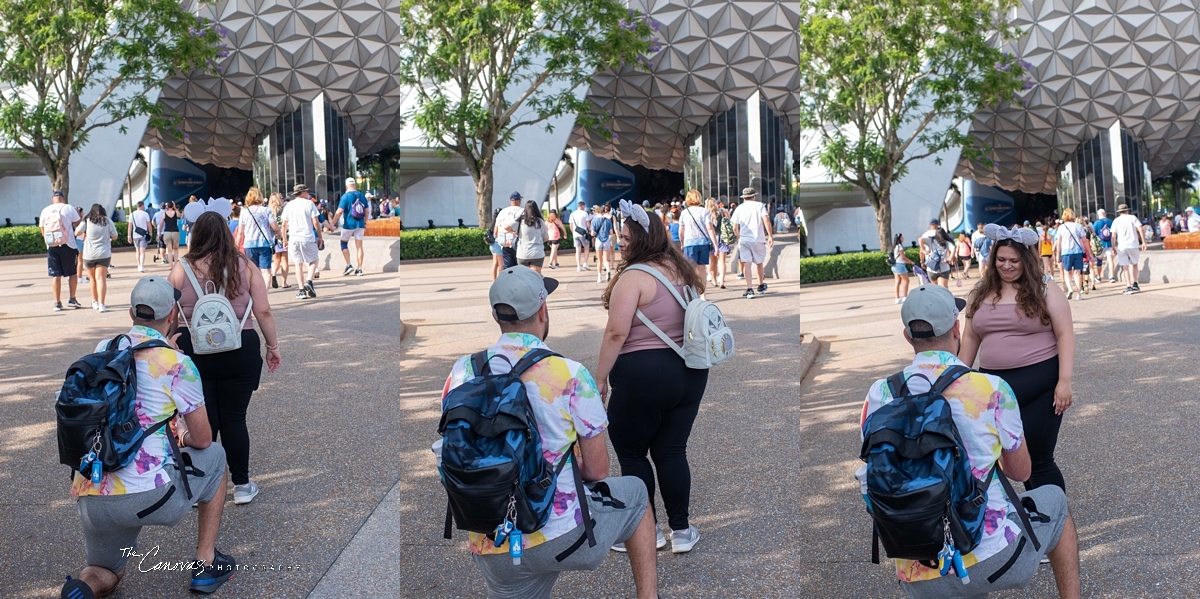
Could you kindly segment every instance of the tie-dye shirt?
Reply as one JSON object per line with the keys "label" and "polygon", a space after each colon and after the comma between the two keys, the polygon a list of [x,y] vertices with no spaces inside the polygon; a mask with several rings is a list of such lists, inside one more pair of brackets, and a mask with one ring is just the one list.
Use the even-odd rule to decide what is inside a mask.
{"label": "tie-dye shirt", "polygon": [[[986,477],[1000,457],[1002,449],[1011,452],[1019,447],[1023,438],[1023,427],[1015,394],[1007,383],[998,377],[971,371],[948,387],[944,395],[951,405],[954,420],[965,447],[974,474],[980,481]],[[1000,483],[994,479],[988,488],[983,537],[973,552],[962,557],[967,568],[1000,552],[1020,534],[1020,527],[1007,517],[1012,508]],[[963,364],[954,354],[940,351],[918,353],[910,366],[904,369],[911,394],[927,392],[931,385],[948,367]],[[914,582],[939,578],[939,570],[925,566],[916,561],[896,559],[897,575],[901,581]],[[894,399],[885,379],[874,382],[863,406],[860,428],[865,424],[867,416]],[[860,478],[865,470],[865,466],[859,469]]]}
{"label": "tie-dye shirt", "polygon": [[[549,356],[527,370],[522,376],[541,438],[543,454],[547,462],[557,466],[567,450],[578,438],[589,439],[602,433],[608,426],[607,416],[592,375],[584,366],[572,360]],[[571,464],[563,468],[558,477],[551,515],[543,528],[531,534],[521,535],[525,550],[570,532],[583,522]],[[488,348],[488,357],[501,354],[513,365],[530,350],[548,347],[534,335],[508,333],[502,335],[496,344]],[[443,401],[448,392],[474,377],[470,356],[465,356],[455,363],[443,391]],[[508,554],[507,543],[498,548],[484,534],[469,533],[469,548],[475,554]],[[490,363],[495,372],[506,372],[508,367],[504,360],[496,359]]]}
{"label": "tie-dye shirt", "polygon": [[[135,411],[142,428],[148,428],[178,412],[182,416],[204,406],[204,398],[200,375],[191,358],[171,348],[152,348],[137,352],[135,356],[137,372],[137,393]],[[150,491],[170,483],[170,475],[167,469],[174,461],[167,434],[172,434],[173,423],[146,438],[133,461],[117,471],[104,473],[101,483],[97,485],[76,471],[71,491],[73,496],[100,495],[119,495]],[[134,345],[150,339],[166,340],[158,331],[136,324],[127,334]],[[103,351],[110,341],[105,339],[97,345],[96,351]],[[121,347],[129,346],[122,341]]]}

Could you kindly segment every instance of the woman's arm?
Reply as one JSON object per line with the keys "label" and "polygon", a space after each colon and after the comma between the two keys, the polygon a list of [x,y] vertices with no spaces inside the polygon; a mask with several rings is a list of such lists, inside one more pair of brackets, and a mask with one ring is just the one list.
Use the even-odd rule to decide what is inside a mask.
{"label": "woman's arm", "polygon": [[613,289],[608,310],[608,319],[603,338],[595,376],[602,400],[606,401],[608,393],[608,377],[623,345],[627,338],[642,296],[643,290],[647,283],[651,286],[655,283],[650,275],[635,271],[625,271],[619,277]]}
{"label": "woman's arm", "polygon": [[270,305],[266,284],[263,278],[257,275],[257,266],[246,260],[243,265],[249,273],[251,299],[253,300],[252,310],[262,332],[264,339],[268,372],[273,373],[279,367],[281,360],[275,320]]}
{"label": "woman's arm", "polygon": [[[979,348],[981,344],[981,339],[974,330],[972,319],[964,314],[964,318],[962,322],[962,331],[960,337],[960,348],[958,354],[958,358],[969,367],[973,368],[976,360]],[[970,305],[976,292],[972,291],[967,298],[967,304]]]}
{"label": "woman's arm", "polygon": [[1073,329],[1073,320],[1069,303],[1060,287],[1051,283],[1047,288],[1046,301],[1058,347],[1059,369],[1058,383],[1055,389],[1054,400],[1055,414],[1063,414],[1073,403],[1072,381],[1075,350],[1075,339]]}

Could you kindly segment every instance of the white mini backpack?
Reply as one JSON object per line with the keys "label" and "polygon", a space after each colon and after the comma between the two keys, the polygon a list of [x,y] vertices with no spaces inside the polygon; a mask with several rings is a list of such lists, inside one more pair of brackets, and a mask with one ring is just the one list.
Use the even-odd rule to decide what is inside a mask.
{"label": "white mini backpack", "polygon": [[[238,320],[231,302],[224,296],[224,289],[217,289],[215,283],[208,281],[205,286],[215,290],[209,293],[202,288],[187,260],[182,258],[179,262],[196,293],[198,298],[189,323],[189,330],[194,353],[200,355],[226,352],[240,349],[242,345],[242,329],[251,311],[253,300],[249,300],[244,316]],[[181,305],[179,313],[183,313]]]}
{"label": "white mini backpack", "polygon": [[700,298],[695,289],[689,286],[683,288],[688,300],[680,295],[673,284],[658,269],[642,264],[629,265],[626,270],[638,270],[652,275],[666,287],[685,310],[684,325],[684,338],[682,347],[668,336],[639,309],[635,314],[644,324],[683,358],[687,367],[694,369],[707,369],[726,360],[734,354],[735,346],[733,334],[726,324],[722,313],[715,303]]}

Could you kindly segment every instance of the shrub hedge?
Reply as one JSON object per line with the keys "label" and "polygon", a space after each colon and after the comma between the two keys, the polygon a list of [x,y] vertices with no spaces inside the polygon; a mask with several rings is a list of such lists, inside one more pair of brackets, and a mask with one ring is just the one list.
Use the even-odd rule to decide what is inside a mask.
{"label": "shrub hedge", "polygon": [[[0,228],[0,256],[14,256],[43,254],[46,250],[45,244],[40,232],[40,228],[35,226],[16,226],[12,227]],[[127,222],[122,222],[115,223],[118,233],[118,239],[112,242],[114,247],[121,247],[128,246],[126,235],[127,231]]]}
{"label": "shrub hedge", "polygon": [[[484,239],[486,231],[476,228],[442,228],[440,229],[405,229],[400,232],[400,260],[407,260],[486,256],[490,256],[490,249]],[[560,253],[565,248],[571,248],[573,243],[569,229],[567,233],[562,239],[560,246]]]}
{"label": "shrub hedge", "polygon": [[[820,256],[800,259],[800,280],[802,284],[887,276],[892,274],[886,259],[887,254],[883,252],[868,252],[864,253],[846,253],[838,255]],[[915,264],[918,260],[919,250],[911,248],[905,251],[907,255]]]}

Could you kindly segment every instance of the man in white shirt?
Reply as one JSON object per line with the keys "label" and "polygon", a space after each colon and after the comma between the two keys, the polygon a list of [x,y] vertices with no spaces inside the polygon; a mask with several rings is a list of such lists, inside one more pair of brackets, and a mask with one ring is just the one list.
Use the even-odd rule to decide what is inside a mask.
{"label": "man in white shirt", "polygon": [[129,224],[127,228],[127,241],[135,247],[138,265],[138,272],[145,272],[144,266],[146,251],[150,237],[151,221],[149,214],[144,209],[144,202],[140,201],[136,205],[136,210],[130,215]]}
{"label": "man in white shirt", "polygon": [[156,240],[157,248],[157,252],[154,258],[155,263],[161,262],[166,263],[166,246],[163,237],[163,233],[165,217],[165,211],[160,208],[156,210],[152,216],[154,227],[152,234]]}
{"label": "man in white shirt", "polygon": [[1118,217],[1113,221],[1112,232],[1116,247],[1118,266],[1124,267],[1129,285],[1124,291],[1124,295],[1140,292],[1138,281],[1138,265],[1140,258],[1140,252],[1146,250],[1146,242],[1140,221],[1129,213],[1129,208],[1127,204],[1120,204],[1117,209]]}
{"label": "man in white shirt", "polygon": [[296,297],[300,299],[316,298],[313,280],[316,274],[320,245],[317,232],[320,230],[319,213],[306,185],[299,184],[294,186],[294,199],[286,204],[281,214],[282,230],[285,245],[288,249],[289,260],[298,265],[298,275],[300,282],[300,288]]}
{"label": "man in white shirt", "polygon": [[69,288],[68,308],[83,308],[75,297],[78,283],[77,259],[80,248],[77,248],[74,234],[75,224],[80,221],[79,212],[68,204],[64,194],[60,191],[54,191],[52,195],[52,203],[41,211],[38,221],[47,249],[48,274],[52,279],[52,290],[55,301],[54,311],[62,311],[61,294],[62,278],[68,278]]}
{"label": "man in white shirt", "polygon": [[522,195],[518,192],[513,192],[510,196],[510,205],[500,211],[497,217],[497,223],[500,234],[498,240],[502,248],[503,269],[507,269],[517,265],[516,251],[517,247],[517,221],[523,216],[523,209],[521,205]]}
{"label": "man in white shirt", "polygon": [[[743,202],[734,211],[730,219],[738,239],[738,259],[742,266],[747,288],[742,297],[751,299],[767,290],[764,277],[764,265],[767,254],[773,246],[773,235],[769,218],[765,206],[756,199],[758,193],[752,188],[744,188],[742,195]],[[751,269],[751,264],[755,265],[759,282],[757,289],[753,285],[755,271]]]}
{"label": "man in white shirt", "polygon": [[574,243],[577,265],[577,272],[591,269],[588,265],[588,259],[590,252],[590,232],[591,218],[587,213],[585,203],[581,200],[577,205],[577,209],[572,212],[569,218]]}
{"label": "man in white shirt", "polygon": [[1200,215],[1197,215],[1192,207],[1189,207],[1185,209],[1188,232],[1200,231]]}

